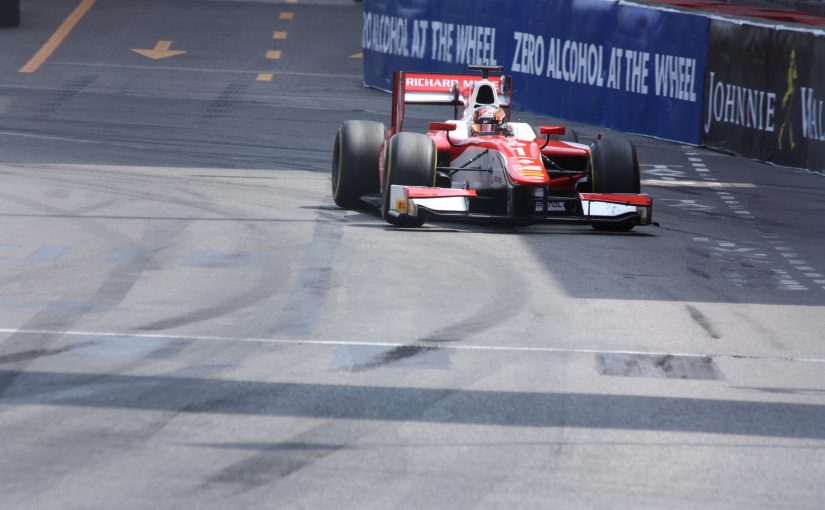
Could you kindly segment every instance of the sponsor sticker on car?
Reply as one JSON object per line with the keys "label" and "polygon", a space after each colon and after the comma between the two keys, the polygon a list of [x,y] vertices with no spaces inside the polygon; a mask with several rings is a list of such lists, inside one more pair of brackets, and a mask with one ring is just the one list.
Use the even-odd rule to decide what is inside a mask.
{"label": "sponsor sticker on car", "polygon": [[[565,207],[564,202],[558,201],[550,201],[548,203],[547,212],[561,211],[561,212],[565,211]],[[543,212],[545,211],[543,202],[536,202],[536,212]]]}

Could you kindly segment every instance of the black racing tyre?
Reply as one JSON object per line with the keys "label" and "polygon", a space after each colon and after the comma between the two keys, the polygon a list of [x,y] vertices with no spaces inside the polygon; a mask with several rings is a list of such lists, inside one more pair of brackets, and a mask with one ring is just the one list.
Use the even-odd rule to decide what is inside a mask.
{"label": "black racing tyre", "polygon": [[379,157],[385,134],[385,128],[382,123],[367,121],[353,120],[343,122],[336,136],[332,164],[332,195],[336,204],[345,209],[360,209],[366,207],[365,203],[360,200],[361,195],[380,192],[380,180],[378,168]]}
{"label": "black racing tyre", "polygon": [[0,27],[15,27],[19,26],[20,20],[19,7],[20,3],[19,0],[0,0]]}
{"label": "black racing tyre", "polygon": [[393,136],[386,148],[384,186],[382,193],[382,215],[387,222],[394,225],[404,227],[421,227],[424,223],[426,218],[394,217],[388,213],[390,202],[390,185],[422,186],[434,187],[436,180],[436,161],[437,151],[434,143],[429,136],[418,133],[401,132]]}
{"label": "black racing tyre", "polygon": [[[594,142],[591,146],[591,180],[593,192],[598,193],[640,193],[640,173],[637,153],[634,145],[628,140],[621,138],[604,138]],[[636,225],[631,221],[623,222],[593,222],[592,226],[597,230],[614,231],[629,231]]]}
{"label": "black racing tyre", "polygon": [[635,147],[632,143],[625,139],[619,138],[604,138],[594,142],[591,147],[591,181],[594,193],[640,193],[640,176],[638,159]]}

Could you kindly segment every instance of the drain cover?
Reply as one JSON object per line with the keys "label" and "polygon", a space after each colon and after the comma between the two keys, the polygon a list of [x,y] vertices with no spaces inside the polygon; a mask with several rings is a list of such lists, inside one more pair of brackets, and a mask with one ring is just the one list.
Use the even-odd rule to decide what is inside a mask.
{"label": "drain cover", "polygon": [[723,379],[723,375],[710,356],[662,355],[616,353],[598,353],[596,357],[596,369],[601,375],[631,377],[643,377],[710,380]]}

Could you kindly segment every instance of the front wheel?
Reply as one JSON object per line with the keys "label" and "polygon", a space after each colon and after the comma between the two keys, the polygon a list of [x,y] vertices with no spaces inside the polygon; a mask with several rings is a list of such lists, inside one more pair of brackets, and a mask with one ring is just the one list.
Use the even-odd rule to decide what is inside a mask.
{"label": "front wheel", "polygon": [[391,185],[421,186],[434,187],[436,178],[436,159],[437,151],[431,138],[427,135],[416,133],[401,132],[392,137],[386,149],[384,184],[382,192],[382,215],[387,222],[394,225],[404,227],[421,227],[424,223],[426,218],[405,216],[397,217],[389,213]]}
{"label": "front wheel", "polygon": [[363,195],[380,192],[378,164],[381,147],[384,140],[385,128],[383,124],[378,122],[362,121],[344,121],[336,136],[333,153],[332,170],[332,192],[335,203],[345,209],[359,209],[367,205],[359,199]]}
{"label": "front wheel", "polygon": [[[635,146],[628,140],[620,138],[604,138],[594,142],[591,147],[591,172],[590,179],[594,193],[627,193],[638,194],[640,190],[640,175],[638,158]],[[600,221],[595,221],[591,224],[595,229],[605,231],[630,231],[636,224],[632,221],[614,222]]]}

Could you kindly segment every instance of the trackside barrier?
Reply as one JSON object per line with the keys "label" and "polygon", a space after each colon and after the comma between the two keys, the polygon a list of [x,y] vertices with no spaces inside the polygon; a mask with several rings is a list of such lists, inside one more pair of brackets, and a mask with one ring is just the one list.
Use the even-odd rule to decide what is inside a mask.
{"label": "trackside barrier", "polygon": [[396,70],[441,72],[464,71],[467,64],[503,65],[513,77],[513,97],[515,106],[539,113],[667,139],[699,144],[709,25],[709,19],[700,15],[672,12],[599,0],[448,0],[365,0],[362,44],[364,51],[364,76],[366,85],[386,90],[391,90],[392,72]]}
{"label": "trackside barrier", "polygon": [[727,149],[744,156],[784,165],[825,171],[825,130],[823,110],[825,99],[825,37],[812,31],[796,31],[785,28],[752,25],[715,19],[711,22],[707,76],[705,81],[702,141],[705,145]]}
{"label": "trackside barrier", "polygon": [[503,65],[513,77],[514,105],[534,112],[651,136],[726,149],[746,157],[825,172],[825,36],[822,31],[782,27],[742,21],[599,0],[365,0],[363,39],[365,85],[390,91],[393,70],[444,72],[464,71],[467,64]]}

